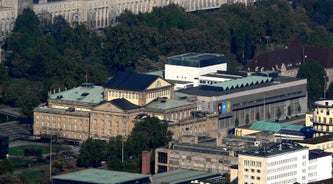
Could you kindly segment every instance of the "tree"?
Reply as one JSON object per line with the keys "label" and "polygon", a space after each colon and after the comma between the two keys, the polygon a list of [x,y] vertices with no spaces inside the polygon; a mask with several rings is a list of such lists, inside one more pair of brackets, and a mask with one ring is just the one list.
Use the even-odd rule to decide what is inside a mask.
{"label": "tree", "polygon": [[238,127],[239,125],[239,121],[237,117],[236,116],[235,123],[235,127]]}
{"label": "tree", "polygon": [[290,104],[287,108],[287,115],[290,116],[291,116],[292,112],[292,111]]}
{"label": "tree", "polygon": [[259,121],[260,119],[260,115],[258,111],[256,114],[256,120]]}
{"label": "tree", "polygon": [[0,175],[9,174],[11,174],[13,172],[13,168],[9,161],[6,159],[4,159],[0,161]]}
{"label": "tree", "polygon": [[268,110],[266,114],[267,120],[270,120],[271,119],[271,115],[269,111]]}
{"label": "tree", "polygon": [[250,124],[249,123],[249,114],[246,114],[245,121],[246,125]]}
{"label": "tree", "polygon": [[324,69],[319,63],[319,62],[314,61],[310,61],[302,64],[297,74],[297,77],[307,79],[307,88],[309,100],[309,104],[321,97],[322,97],[323,93],[324,85],[326,77],[326,74]]}
{"label": "tree", "polygon": [[279,120],[282,114],[280,107],[277,109],[276,116],[278,120]]}
{"label": "tree", "polygon": [[79,166],[90,167],[95,167],[100,166],[100,162],[104,159],[106,158],[106,149],[107,147],[106,143],[101,140],[95,140],[91,138],[89,138],[84,142],[82,143],[80,147],[80,151],[78,157],[77,163]]}

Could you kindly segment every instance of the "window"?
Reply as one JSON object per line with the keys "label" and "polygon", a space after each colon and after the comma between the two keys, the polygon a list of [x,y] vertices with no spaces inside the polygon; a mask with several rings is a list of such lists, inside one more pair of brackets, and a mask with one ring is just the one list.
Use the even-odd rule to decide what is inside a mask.
{"label": "window", "polygon": [[257,170],[257,173],[261,173],[261,170]]}
{"label": "window", "polygon": [[256,177],[257,181],[258,180],[262,179],[260,177]]}
{"label": "window", "polygon": [[251,169],[251,172],[255,172],[255,170],[253,169]]}
{"label": "window", "polygon": [[246,167],[245,172],[248,172],[248,169]]}

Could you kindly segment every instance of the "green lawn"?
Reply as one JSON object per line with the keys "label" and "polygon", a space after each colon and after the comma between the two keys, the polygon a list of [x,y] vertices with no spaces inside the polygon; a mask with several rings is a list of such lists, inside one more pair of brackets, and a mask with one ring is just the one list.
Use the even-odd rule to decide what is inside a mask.
{"label": "green lawn", "polygon": [[28,181],[33,182],[39,177],[41,176],[45,176],[48,175],[48,172],[44,170],[38,170],[40,171],[35,171],[27,172],[20,174],[19,177],[23,177],[27,179]]}
{"label": "green lawn", "polygon": [[32,166],[33,162],[22,158],[17,158],[9,157],[8,160],[12,166],[13,166],[14,170],[18,168],[28,168],[29,162]]}
{"label": "green lawn", "polygon": [[24,149],[29,148],[34,148],[36,150],[42,150],[42,154],[46,154],[49,153],[49,148],[48,146],[32,145],[25,145],[21,146],[13,147],[9,148],[9,155],[16,156],[24,156]]}

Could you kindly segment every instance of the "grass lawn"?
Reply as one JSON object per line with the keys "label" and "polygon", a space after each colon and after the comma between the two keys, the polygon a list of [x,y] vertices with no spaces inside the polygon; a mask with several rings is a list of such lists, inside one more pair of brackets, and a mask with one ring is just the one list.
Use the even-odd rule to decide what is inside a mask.
{"label": "grass lawn", "polygon": [[25,172],[19,175],[19,177],[25,177],[28,181],[33,182],[39,177],[41,176],[45,176],[48,175],[48,172],[44,170],[38,170],[40,171],[35,171]]}
{"label": "grass lawn", "polygon": [[14,169],[21,168],[27,168],[30,162],[31,165],[34,162],[21,158],[17,158],[9,157],[8,160],[13,167]]}
{"label": "grass lawn", "polygon": [[34,148],[36,150],[42,150],[42,154],[46,154],[49,153],[49,148],[48,146],[34,145],[23,145],[21,146],[13,147],[9,148],[9,155],[18,156],[24,156],[24,149],[29,148]]}

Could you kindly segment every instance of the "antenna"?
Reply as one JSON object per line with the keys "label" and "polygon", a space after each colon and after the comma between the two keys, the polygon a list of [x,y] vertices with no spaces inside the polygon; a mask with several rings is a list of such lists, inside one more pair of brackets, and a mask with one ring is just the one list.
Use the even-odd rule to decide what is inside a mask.
{"label": "antenna", "polygon": [[88,74],[86,72],[85,78],[87,84],[88,81]]}

